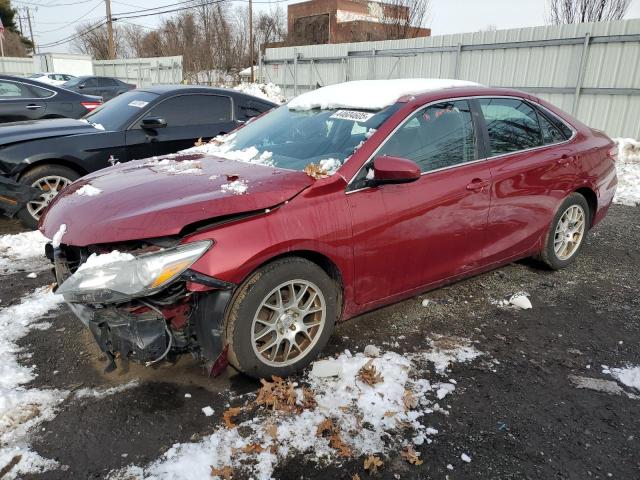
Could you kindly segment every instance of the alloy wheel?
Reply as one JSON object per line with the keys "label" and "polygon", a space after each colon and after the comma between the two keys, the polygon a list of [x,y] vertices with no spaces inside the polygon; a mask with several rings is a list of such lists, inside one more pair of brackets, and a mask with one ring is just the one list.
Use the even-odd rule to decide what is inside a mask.
{"label": "alloy wheel", "polygon": [[64,177],[52,175],[50,176],[43,177],[35,181],[31,186],[41,190],[44,192],[39,197],[31,201],[27,205],[27,210],[32,217],[36,219],[39,219],[43,211],[59,192],[68,185],[72,183],[72,181]]}
{"label": "alloy wheel", "polygon": [[264,363],[271,366],[282,367],[290,365],[300,360],[310,352],[318,341],[325,325],[327,308],[324,296],[318,287],[314,283],[304,280],[298,279],[283,283],[268,293],[261,303],[254,317],[251,332],[251,339],[254,353]]}
{"label": "alloy wheel", "polygon": [[554,242],[554,251],[557,258],[562,261],[567,260],[573,256],[578,249],[584,238],[586,223],[585,221],[586,217],[584,209],[579,205],[572,205],[565,210],[560,219],[555,229]]}

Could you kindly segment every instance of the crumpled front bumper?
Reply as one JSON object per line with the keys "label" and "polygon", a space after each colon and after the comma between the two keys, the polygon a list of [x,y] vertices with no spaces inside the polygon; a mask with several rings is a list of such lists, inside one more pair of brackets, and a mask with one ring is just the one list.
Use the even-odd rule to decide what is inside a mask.
{"label": "crumpled front bumper", "polygon": [[69,307],[76,315],[90,330],[101,350],[107,355],[109,362],[107,369],[109,371],[115,368],[115,354],[119,353],[121,359],[131,360],[137,363],[144,363],[153,362],[164,357],[169,349],[171,334],[164,318],[152,310],[139,314],[129,314],[123,310],[114,307],[108,308],[95,308],[85,305],[68,303]]}

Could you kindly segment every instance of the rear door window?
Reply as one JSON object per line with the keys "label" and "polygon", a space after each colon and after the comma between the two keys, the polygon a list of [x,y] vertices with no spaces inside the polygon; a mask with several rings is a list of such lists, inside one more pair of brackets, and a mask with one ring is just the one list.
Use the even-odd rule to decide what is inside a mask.
{"label": "rear door window", "polygon": [[484,98],[478,100],[488,129],[489,139],[490,157],[538,147],[543,145],[543,136],[536,111],[532,107],[522,100],[501,98]]}
{"label": "rear door window", "polygon": [[0,81],[0,98],[5,99],[26,98],[30,96],[28,89],[21,84],[13,82]]}
{"label": "rear door window", "polygon": [[466,163],[477,159],[475,133],[472,115],[469,104],[466,100],[440,103],[430,106],[415,113],[391,136],[377,154],[401,157],[415,161],[420,167],[423,172],[427,172]]}
{"label": "rear door window", "polygon": [[151,117],[161,117],[165,119],[169,127],[196,125],[215,123],[226,122],[231,120],[231,100],[228,96],[216,95],[192,94],[194,95],[182,95],[170,98],[164,101],[152,109],[146,116]]}

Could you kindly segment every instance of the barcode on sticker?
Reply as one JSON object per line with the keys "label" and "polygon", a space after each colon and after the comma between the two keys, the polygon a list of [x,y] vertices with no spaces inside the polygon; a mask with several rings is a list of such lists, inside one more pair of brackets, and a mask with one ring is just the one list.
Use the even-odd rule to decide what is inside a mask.
{"label": "barcode on sticker", "polygon": [[372,118],[375,114],[367,112],[350,110],[339,110],[329,117],[331,118],[354,121],[361,122],[365,122]]}

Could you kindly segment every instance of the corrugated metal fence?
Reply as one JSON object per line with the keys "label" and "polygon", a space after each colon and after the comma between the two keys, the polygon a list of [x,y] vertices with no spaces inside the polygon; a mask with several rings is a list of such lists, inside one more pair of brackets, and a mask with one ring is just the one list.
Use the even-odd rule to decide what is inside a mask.
{"label": "corrugated metal fence", "polygon": [[94,75],[98,75],[114,77],[129,83],[135,84],[139,87],[161,84],[180,84],[183,78],[182,63],[182,56],[174,56],[170,57],[159,57],[130,59],[108,60],[93,60]]}
{"label": "corrugated metal fence", "polygon": [[[178,84],[183,80],[182,61],[182,56],[164,57],[142,58],[115,60],[93,60],[93,71],[95,75],[111,76],[126,82],[133,83],[140,87],[161,84]],[[40,70],[40,66],[31,58],[5,57],[0,59],[0,73],[23,76],[27,76]]]}
{"label": "corrugated metal fence", "polygon": [[473,81],[492,86],[515,88],[533,93],[576,115],[580,120],[613,136],[640,138],[640,18],[625,21],[537,27],[520,29],[479,32],[404,40],[277,48],[267,49],[260,63],[259,76],[261,81],[272,82],[282,87],[287,98],[317,87],[351,80],[401,78],[455,78]]}
{"label": "corrugated metal fence", "polygon": [[35,66],[33,58],[15,57],[2,57],[0,60],[0,74],[5,74],[27,76],[35,72]]}

